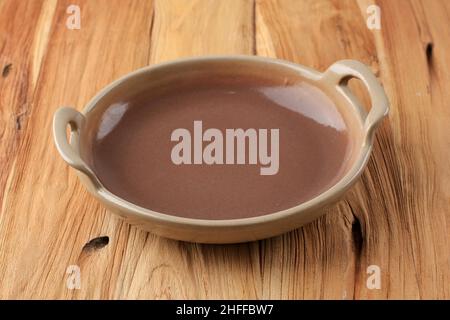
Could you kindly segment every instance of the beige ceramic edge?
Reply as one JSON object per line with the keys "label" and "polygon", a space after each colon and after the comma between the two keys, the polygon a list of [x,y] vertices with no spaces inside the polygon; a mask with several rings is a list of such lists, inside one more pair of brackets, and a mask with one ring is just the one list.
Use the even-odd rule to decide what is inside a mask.
{"label": "beige ceramic edge", "polygon": [[[356,180],[364,169],[371,152],[374,133],[381,120],[387,115],[389,108],[388,101],[384,91],[374,75],[366,65],[354,60],[345,60],[334,63],[323,73],[287,61],[253,56],[207,56],[177,60],[143,68],[129,74],[115,81],[98,93],[88,104],[82,113],[70,108],[64,107],[57,110],[54,116],[53,131],[56,146],[64,160],[77,171],[81,180],[88,190],[110,210],[123,218],[129,223],[161,236],[179,240],[206,243],[232,243],[256,240],[273,236],[295,229],[315,219],[324,214],[324,206],[334,203]],[[267,64],[277,64],[295,70],[302,77],[329,87],[343,96],[352,112],[356,112],[364,132],[364,137],[358,157],[345,175],[334,186],[312,199],[289,209],[257,217],[228,220],[207,220],[186,218],[164,214],[140,207],[116,196],[104,188],[94,173],[81,158],[79,152],[79,133],[83,128],[85,117],[107,93],[120,84],[135,76],[160,68],[173,67],[177,65],[211,60],[229,62],[233,61],[248,62],[257,62]],[[371,107],[368,113],[362,108],[347,86],[347,81],[352,78],[360,79],[366,86],[371,99]],[[67,139],[66,129],[69,124],[71,128],[70,143]]]}

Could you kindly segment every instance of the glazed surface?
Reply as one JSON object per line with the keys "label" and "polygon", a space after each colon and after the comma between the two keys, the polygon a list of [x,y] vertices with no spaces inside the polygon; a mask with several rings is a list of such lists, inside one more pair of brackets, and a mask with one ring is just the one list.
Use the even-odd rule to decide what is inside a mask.
{"label": "glazed surface", "polygon": [[[171,89],[158,92],[150,90],[132,100],[112,104],[102,115],[92,149],[94,170],[105,187],[115,194],[135,204],[158,212],[185,217],[208,219],[232,219],[259,216],[290,208],[312,198],[329,188],[340,177],[349,152],[349,143],[347,129],[341,116],[329,98],[318,89],[304,82],[278,82],[270,80],[230,77],[207,78],[173,84]],[[279,129],[279,171],[273,175],[260,175],[260,166],[249,164],[232,165],[220,164],[174,164],[170,155],[176,142],[171,141],[171,133],[178,128],[185,128],[192,131],[194,121],[202,121],[204,130],[214,128],[224,131],[231,128]]]}

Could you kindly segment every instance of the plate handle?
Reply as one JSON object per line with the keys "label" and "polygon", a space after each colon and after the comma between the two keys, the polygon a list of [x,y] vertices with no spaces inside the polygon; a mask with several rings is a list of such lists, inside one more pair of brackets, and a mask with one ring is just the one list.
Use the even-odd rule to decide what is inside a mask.
{"label": "plate handle", "polygon": [[[346,95],[353,104],[357,105],[364,122],[364,130],[368,139],[372,140],[375,130],[389,111],[389,102],[383,88],[375,76],[369,68],[361,62],[354,60],[342,60],[335,63],[328,68],[323,75],[323,80],[334,86],[338,86],[345,96]],[[364,109],[348,87],[348,81],[353,78],[356,78],[360,80],[365,84],[371,100],[371,106],[369,112]]]}
{"label": "plate handle", "polygon": [[67,138],[66,130],[68,125],[70,126],[70,139],[72,140],[75,136],[79,137],[85,121],[84,115],[72,108],[66,107],[60,107],[55,113],[53,119],[53,134],[56,147],[62,157],[70,166],[83,173],[88,177],[95,187],[100,186],[99,180],[94,173],[80,156],[80,155],[73,147],[70,143]]}

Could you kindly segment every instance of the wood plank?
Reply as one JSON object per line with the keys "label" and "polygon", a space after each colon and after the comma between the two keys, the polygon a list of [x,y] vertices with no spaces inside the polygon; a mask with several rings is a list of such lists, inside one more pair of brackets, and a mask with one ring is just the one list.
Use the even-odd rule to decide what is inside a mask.
{"label": "wood plank", "polygon": [[[440,32],[443,26],[448,25],[449,17],[448,5],[441,1],[417,2],[397,1],[380,1],[384,24],[380,34],[381,38],[379,49],[383,54],[382,68],[386,71],[383,79],[392,104],[389,126],[391,137],[386,141],[378,140],[383,150],[383,159],[393,159],[380,181],[384,181],[382,191],[383,195],[380,199],[388,199],[389,195],[395,195],[387,204],[391,240],[389,242],[390,259],[389,274],[396,274],[389,278],[389,298],[448,298],[448,255],[450,251],[448,245],[449,230],[447,225],[449,196],[446,186],[449,180],[448,155],[448,138],[441,138],[448,135],[448,109],[445,104],[448,99],[448,82],[434,79],[439,73],[441,77],[448,77],[448,58],[444,52],[450,43],[449,32]],[[383,161],[381,157],[374,157],[373,164],[379,164]],[[434,46],[430,53],[429,43]]]}
{"label": "wood plank", "polygon": [[[260,273],[258,263],[258,244],[246,244],[231,246],[212,246],[191,244],[168,240],[140,232],[136,237],[131,238],[127,253],[130,257],[138,257],[132,268],[121,269],[120,279],[126,279],[126,287],[115,295],[120,298],[220,298],[258,298],[260,290],[259,283]],[[198,1],[158,0],[155,3],[154,29],[152,35],[151,57],[150,61],[154,63],[187,56],[211,54],[251,54],[253,49],[253,7],[250,1],[235,0],[231,6],[228,2],[203,0]]]}
{"label": "wood plank", "polygon": [[[0,7],[0,137],[0,225],[4,226],[7,222],[8,206],[13,196],[12,192],[13,176],[22,170],[16,161],[19,150],[25,138],[28,125],[28,120],[33,106],[32,102],[34,97],[36,80],[40,72],[42,64],[42,55],[47,39],[48,26],[45,22],[47,18],[51,19],[54,10],[53,1],[48,1],[44,3],[25,1],[20,2],[10,1],[1,1]],[[6,248],[3,244],[9,240],[9,233],[0,232],[0,259],[6,262]],[[2,288],[9,289],[14,285],[15,277],[1,280]],[[0,274],[4,273],[8,265],[3,262],[0,266]],[[19,23],[25,19],[28,23],[24,25]]]}
{"label": "wood plank", "polygon": [[[359,60],[371,66],[378,73],[378,61],[372,35],[365,25],[365,21],[356,2],[352,1],[297,1],[281,0],[279,1],[257,1],[256,14],[257,45],[256,50],[258,54],[294,61],[323,71],[335,61],[343,59],[354,59]],[[365,264],[362,260],[366,250],[365,240],[367,236],[366,217],[367,213],[358,201],[355,190],[363,189],[360,182],[337,207],[331,208],[326,216],[315,222],[286,236],[290,240],[282,242],[284,252],[290,252],[299,256],[296,263],[291,263],[292,272],[286,272],[285,284],[296,283],[296,288],[284,296],[280,294],[274,297],[315,299],[320,298],[347,299],[354,298],[358,287],[366,284],[356,282],[355,274],[365,273]],[[368,103],[367,99],[360,87],[355,87],[363,102]],[[295,274],[302,274],[302,280],[293,278]],[[283,270],[283,265],[276,268]]]}
{"label": "wood plank", "polygon": [[188,1],[178,0],[169,0],[167,1],[155,1],[155,17],[151,53],[151,62],[160,62],[177,58],[200,55],[243,54],[251,54],[254,46],[253,5],[251,1],[234,0],[232,5],[227,1],[193,0]]}
{"label": "wood plank", "polygon": [[[12,169],[19,144],[26,125],[26,121],[35,87],[34,79],[39,72],[41,61],[33,61],[33,57],[36,46],[34,39],[38,37],[33,26],[38,24],[37,30],[42,31],[42,26],[38,23],[42,8],[39,3],[31,3],[21,2],[18,7],[11,1],[0,3],[0,30],[5,30],[0,35],[0,66],[1,70],[0,83],[0,160],[0,191],[0,203],[4,204],[4,198],[8,191],[7,181]],[[22,12],[24,18],[31,22],[26,28],[18,28],[13,15],[17,11]]]}
{"label": "wood plank", "polygon": [[[61,105],[67,105],[82,109],[85,104],[98,90],[117,77],[147,64],[149,57],[150,32],[152,19],[152,3],[148,1],[75,1],[70,0],[57,2],[54,17],[46,13],[47,6],[42,11],[45,26],[52,22],[45,57],[39,58],[43,49],[36,50],[31,57],[34,61],[43,59],[44,63],[36,83],[36,91],[29,114],[27,128],[15,164],[15,170],[11,174],[7,200],[2,211],[0,230],[2,237],[1,260],[9,262],[2,265],[0,276],[1,287],[0,292],[1,297],[20,298],[35,298],[76,297],[97,298],[109,296],[110,279],[118,271],[106,262],[115,259],[126,244],[127,236],[122,237],[120,232],[129,233],[129,228],[121,224],[111,215],[105,215],[105,210],[89,196],[79,183],[73,171],[62,162],[53,145],[51,134],[52,113]],[[81,290],[70,291],[66,287],[66,267],[74,263],[81,267],[83,283]],[[91,239],[104,234],[110,235],[112,244],[91,259],[92,253],[81,248]],[[67,7],[72,4],[79,5],[81,10],[81,30],[66,29]],[[13,17],[12,21],[22,19],[24,10],[16,11],[12,9],[6,13]],[[54,5],[46,1],[45,6]],[[34,31],[33,23],[29,28]],[[124,6],[119,10],[115,10],[119,6]]]}

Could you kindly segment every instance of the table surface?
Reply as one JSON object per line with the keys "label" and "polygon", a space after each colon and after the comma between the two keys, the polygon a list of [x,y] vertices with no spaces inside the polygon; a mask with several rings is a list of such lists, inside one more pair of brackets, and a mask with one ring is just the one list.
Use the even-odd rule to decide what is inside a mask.
{"label": "table surface", "polygon": [[[372,0],[345,1],[259,0],[208,1],[162,0],[29,1],[0,0],[0,298],[151,298],[273,298],[305,299],[450,298],[450,217],[449,213],[450,197],[450,1],[422,1],[393,0],[374,1],[381,8],[381,29],[370,30],[366,24]],[[236,245],[199,245],[167,240],[130,226],[108,212],[90,196],[78,181],[75,172],[64,163],[53,145],[51,126],[53,113],[59,106],[71,106],[80,110],[95,93],[113,80],[140,67],[180,57],[207,54],[248,54],[282,58],[321,70],[341,59],[357,59],[369,65],[383,84],[391,103],[391,112],[377,133],[373,153],[361,180],[322,218],[302,228],[272,239]],[[81,10],[81,29],[67,29],[68,6],[76,4]],[[373,265],[380,267],[380,289],[374,288],[370,272]],[[80,289],[74,289],[67,285],[76,275],[72,265],[80,267]],[[352,83],[355,93],[368,105],[367,95],[359,83]]]}

